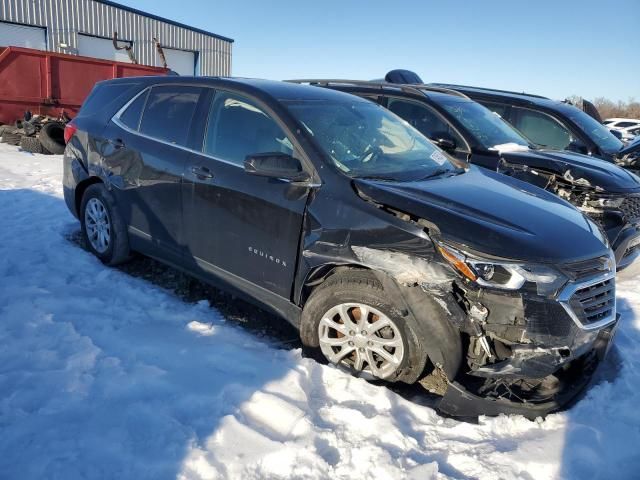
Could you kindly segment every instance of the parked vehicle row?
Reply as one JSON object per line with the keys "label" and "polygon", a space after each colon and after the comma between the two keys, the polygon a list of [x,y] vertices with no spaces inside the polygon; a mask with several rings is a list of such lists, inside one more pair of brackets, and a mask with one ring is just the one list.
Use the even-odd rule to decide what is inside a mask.
{"label": "parked vehicle row", "polygon": [[64,156],[64,195],[70,211],[79,219],[87,245],[104,263],[114,265],[127,260],[132,250],[149,255],[254,302],[297,326],[307,352],[367,378],[410,383],[430,377],[445,379],[439,410],[457,416],[519,412],[532,418],[558,409],[579,395],[608,351],[618,323],[615,297],[616,265],[629,268],[638,251],[634,241],[618,242],[638,225],[621,205],[640,194],[638,177],[611,164],[574,154],[538,150],[500,118],[463,95],[445,88],[347,81],[313,81],[314,85],[245,79],[174,77],[146,77],[99,82],[65,133],[67,145]]}
{"label": "parked vehicle row", "polygon": [[640,258],[640,178],[628,171],[613,164],[568,151],[560,151],[536,146],[500,117],[462,93],[446,88],[423,85],[406,85],[401,89],[389,84],[342,80],[331,81],[317,80],[299,81],[314,84],[368,98],[384,106],[408,122],[438,146],[456,158],[514,177],[550,191],[571,203],[588,215],[605,231],[615,253],[618,271],[626,268]]}

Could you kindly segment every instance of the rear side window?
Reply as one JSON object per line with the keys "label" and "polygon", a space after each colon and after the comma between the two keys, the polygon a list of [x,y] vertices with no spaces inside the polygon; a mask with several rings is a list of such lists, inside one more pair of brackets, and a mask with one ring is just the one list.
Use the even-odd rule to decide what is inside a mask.
{"label": "rear side window", "polygon": [[141,115],[148,95],[148,90],[145,90],[143,93],[138,95],[135,99],[119,117],[120,121],[128,127],[134,130],[138,130],[140,122]]}
{"label": "rear side window", "polygon": [[280,126],[266,113],[249,99],[235,94],[224,92],[218,92],[214,98],[209,116],[204,146],[204,152],[220,159],[242,166],[247,155],[263,153],[285,153],[293,156],[293,146]]}
{"label": "rear side window", "polygon": [[514,117],[514,124],[523,134],[536,144],[551,148],[563,150],[567,148],[572,141],[572,137],[568,129],[550,116],[546,114],[531,110],[517,107],[513,107]]}
{"label": "rear side window", "polygon": [[197,87],[174,85],[153,87],[148,94],[145,107],[140,124],[139,130],[142,134],[177,145],[186,145],[192,118],[196,108],[202,89]]}
{"label": "rear side window", "polygon": [[104,109],[108,105],[112,103],[137,84],[133,83],[116,83],[114,84],[99,84],[95,86],[89,96],[82,105],[81,112],[83,116],[88,115],[92,115]]}

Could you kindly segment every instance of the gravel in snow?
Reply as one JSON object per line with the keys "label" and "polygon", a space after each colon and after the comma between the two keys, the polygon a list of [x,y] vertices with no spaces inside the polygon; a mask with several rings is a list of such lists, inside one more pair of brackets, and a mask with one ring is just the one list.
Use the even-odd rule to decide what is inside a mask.
{"label": "gravel in snow", "polygon": [[378,386],[302,357],[299,349],[283,349],[226,319],[205,300],[190,303],[146,280],[106,267],[67,238],[78,227],[61,198],[61,157],[33,155],[4,144],[0,145],[0,478],[5,479],[255,479],[421,479],[462,478],[494,479],[603,478],[640,478],[640,279],[619,282],[619,308],[623,317],[615,348],[586,397],[569,410],[533,423],[519,416],[481,417],[476,425],[442,418],[435,411]]}

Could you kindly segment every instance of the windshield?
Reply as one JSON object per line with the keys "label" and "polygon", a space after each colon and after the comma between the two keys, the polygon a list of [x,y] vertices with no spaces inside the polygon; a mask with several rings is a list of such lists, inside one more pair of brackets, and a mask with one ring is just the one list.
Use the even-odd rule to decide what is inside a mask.
{"label": "windshield", "polygon": [[417,180],[457,170],[444,153],[432,144],[419,132],[406,122],[382,107],[369,101],[353,100],[355,101],[324,101],[320,102],[300,101],[286,103],[289,110],[304,126],[317,142],[324,152],[342,172],[351,177],[374,178],[402,181]]}
{"label": "windshield", "polygon": [[507,144],[515,144],[527,147],[530,143],[520,134],[497,114],[483,106],[475,102],[463,100],[446,100],[441,103],[442,107],[459,121],[482,146],[488,149]]}
{"label": "windshield", "polygon": [[581,110],[571,105],[563,104],[564,113],[603,151],[609,153],[614,153],[618,151],[623,147],[623,143],[610,132],[608,128]]}

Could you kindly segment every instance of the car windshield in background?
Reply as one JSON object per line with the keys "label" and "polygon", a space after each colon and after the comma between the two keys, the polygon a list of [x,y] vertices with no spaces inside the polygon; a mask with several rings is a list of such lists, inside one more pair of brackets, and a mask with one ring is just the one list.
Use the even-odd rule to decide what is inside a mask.
{"label": "car windshield in background", "polygon": [[623,147],[623,143],[610,132],[608,128],[581,110],[571,105],[563,105],[564,113],[587,134],[602,151],[609,153],[616,153]]}
{"label": "car windshield in background", "polygon": [[488,149],[507,144],[515,144],[527,147],[530,143],[519,133],[502,119],[500,116],[478,103],[465,100],[452,99],[441,102],[440,105],[458,120],[473,136],[481,145]]}
{"label": "car windshield in background", "polygon": [[338,168],[348,176],[363,178],[374,178],[401,181],[419,180],[457,170],[446,155],[409,124],[380,106],[368,101],[338,102],[289,102],[287,106],[295,118],[300,121]]}

